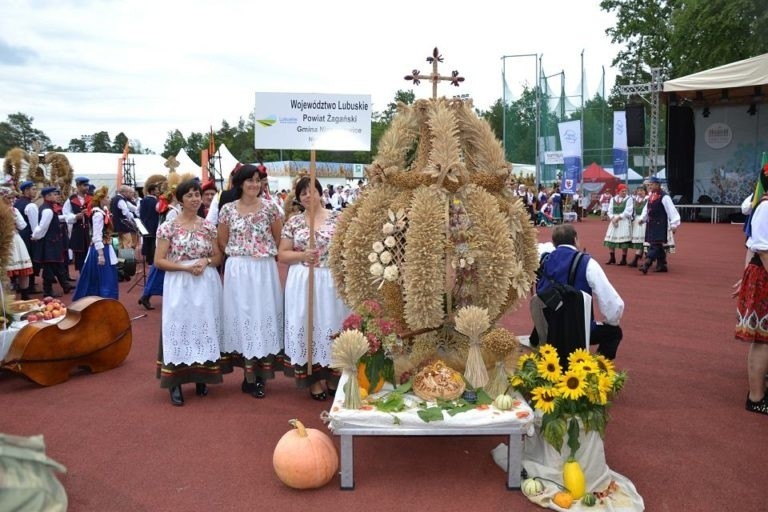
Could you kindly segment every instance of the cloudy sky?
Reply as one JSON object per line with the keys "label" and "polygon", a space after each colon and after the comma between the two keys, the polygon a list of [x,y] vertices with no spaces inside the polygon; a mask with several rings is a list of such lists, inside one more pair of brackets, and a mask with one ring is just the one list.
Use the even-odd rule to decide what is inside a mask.
{"label": "cloudy sky", "polygon": [[383,3],[354,0],[235,1],[161,0],[4,0],[0,22],[0,120],[17,111],[34,117],[34,127],[43,130],[57,144],[66,147],[71,139],[104,130],[112,137],[120,132],[159,153],[170,130],[207,132],[211,124],[216,130],[224,119],[233,125],[253,109],[255,91],[371,94],[374,111],[383,111],[399,89],[413,89],[417,97],[430,97],[432,87],[424,82],[416,87],[402,79],[413,70],[432,71],[425,60],[437,45],[445,60],[439,70],[446,75],[456,69],[467,79],[461,87],[440,86],[440,95],[470,94],[478,108],[486,109],[502,96],[502,62],[513,96],[523,83],[535,84],[535,57],[501,57],[538,53],[547,76],[564,70],[567,94],[578,94],[582,49],[589,96],[596,92],[605,66],[606,91],[613,85],[615,71],[610,65],[618,50],[604,34],[615,18],[599,9],[599,0],[474,1],[392,0]]}

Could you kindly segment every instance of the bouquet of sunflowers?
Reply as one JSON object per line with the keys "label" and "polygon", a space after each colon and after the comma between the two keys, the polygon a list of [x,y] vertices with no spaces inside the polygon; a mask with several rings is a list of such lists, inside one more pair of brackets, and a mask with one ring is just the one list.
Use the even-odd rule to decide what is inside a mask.
{"label": "bouquet of sunflowers", "polygon": [[547,344],[540,347],[538,351],[519,357],[516,373],[510,379],[510,384],[543,413],[541,431],[544,439],[557,450],[561,450],[565,434],[568,433],[568,445],[574,458],[579,445],[580,422],[586,432],[595,431],[604,437],[610,399],[622,389],[627,377],[625,372],[617,372],[612,361],[601,355],[595,355],[584,349],[579,349],[568,355],[568,369],[562,369],[557,351],[553,346]]}

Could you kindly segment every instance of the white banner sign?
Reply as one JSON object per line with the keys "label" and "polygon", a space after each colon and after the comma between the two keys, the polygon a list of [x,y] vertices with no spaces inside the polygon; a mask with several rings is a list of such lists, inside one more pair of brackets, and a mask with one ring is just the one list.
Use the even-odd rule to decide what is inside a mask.
{"label": "white banner sign", "polygon": [[371,95],[296,93],[275,93],[257,92],[255,96],[255,149],[298,149],[370,151],[371,141]]}
{"label": "white banner sign", "polygon": [[561,151],[545,151],[544,154],[544,163],[548,165],[561,165],[564,163],[563,152]]}

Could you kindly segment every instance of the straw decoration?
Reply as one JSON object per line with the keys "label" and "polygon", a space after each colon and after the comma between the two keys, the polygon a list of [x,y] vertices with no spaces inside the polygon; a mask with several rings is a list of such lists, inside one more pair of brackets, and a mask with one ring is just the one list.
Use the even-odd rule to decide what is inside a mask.
{"label": "straw decoration", "polygon": [[472,387],[477,388],[485,386],[488,382],[488,375],[482,355],[481,348],[481,341],[480,337],[485,330],[487,330],[490,324],[487,310],[476,306],[467,306],[462,308],[457,312],[455,320],[455,327],[457,331],[467,336],[469,339],[470,344],[464,376],[467,381]]}
{"label": "straw decoration", "polygon": [[440,326],[444,321],[443,298],[445,275],[445,255],[443,250],[435,250],[443,247],[446,239],[444,213],[445,197],[438,189],[428,187],[414,191],[411,207],[407,214],[409,221],[406,237],[405,260],[403,271],[405,278],[404,288],[405,304],[405,319],[408,327],[412,329]]}
{"label": "straw decoration", "polygon": [[356,329],[344,331],[332,342],[331,367],[348,372],[348,379],[345,384],[344,389],[345,399],[344,406],[349,409],[359,409],[362,404],[357,377],[357,369],[359,360],[368,352],[369,345],[363,333]]}

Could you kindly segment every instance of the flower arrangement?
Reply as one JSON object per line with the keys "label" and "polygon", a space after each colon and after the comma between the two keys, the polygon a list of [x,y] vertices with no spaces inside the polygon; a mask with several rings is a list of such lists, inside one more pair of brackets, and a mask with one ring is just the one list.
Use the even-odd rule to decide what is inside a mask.
{"label": "flower arrangement", "polygon": [[388,220],[382,225],[383,240],[377,240],[372,245],[372,252],[369,253],[368,260],[371,264],[369,270],[372,275],[375,282],[379,282],[379,288],[387,281],[397,281],[400,276],[400,272],[397,263],[397,237],[402,235],[406,227],[405,213],[402,209],[396,213],[389,209],[387,214]]}
{"label": "flower arrangement", "polygon": [[553,346],[547,344],[540,347],[538,351],[519,357],[516,373],[510,379],[510,384],[533,403],[534,408],[543,412],[541,431],[544,439],[557,450],[561,450],[566,431],[570,450],[570,459],[574,458],[579,446],[579,434],[582,424],[585,431],[595,431],[604,437],[610,399],[622,389],[627,377],[625,372],[617,372],[612,361],[601,355],[593,355],[585,349],[578,349],[568,356],[568,368],[564,371],[560,363],[557,351]]}
{"label": "flower arrangement", "polygon": [[396,323],[384,317],[382,306],[377,301],[369,299],[365,301],[343,321],[342,330],[356,330],[362,333],[368,344],[368,349],[358,361],[365,366],[364,374],[368,387],[367,391],[372,392],[376,384],[382,379],[394,384],[394,370],[393,357],[404,353],[403,341],[399,337]]}

